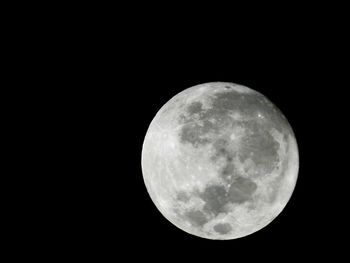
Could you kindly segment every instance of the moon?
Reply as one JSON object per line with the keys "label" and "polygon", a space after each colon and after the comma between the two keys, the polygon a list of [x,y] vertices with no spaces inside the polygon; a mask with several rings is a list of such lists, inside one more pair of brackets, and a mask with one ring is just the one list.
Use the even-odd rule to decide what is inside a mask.
{"label": "moon", "polygon": [[151,199],[162,215],[174,225],[188,233],[203,238],[225,240],[240,238],[251,234],[265,227],[281,213],[292,195],[297,180],[299,165],[298,149],[294,133],[286,118],[278,108],[262,94],[245,86],[223,82],[213,82],[199,85],[186,89],[173,97],[159,110],[150,124],[143,143],[141,163],[144,182]]}

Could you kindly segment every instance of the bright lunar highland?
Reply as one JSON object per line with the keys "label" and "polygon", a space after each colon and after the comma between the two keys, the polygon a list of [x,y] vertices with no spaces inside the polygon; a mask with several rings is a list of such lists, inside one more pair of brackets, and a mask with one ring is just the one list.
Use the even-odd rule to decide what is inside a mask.
{"label": "bright lunar highland", "polygon": [[162,214],[177,227],[191,234],[208,239],[235,239],[254,233],[267,225],[283,210],[291,196],[297,180],[299,161],[297,143],[291,127],[279,109],[262,94],[247,87],[230,83],[214,82],[195,86],[181,92],[168,101],[158,112],[152,121],[145,136],[142,152],[142,169],[144,181],[151,199]]}

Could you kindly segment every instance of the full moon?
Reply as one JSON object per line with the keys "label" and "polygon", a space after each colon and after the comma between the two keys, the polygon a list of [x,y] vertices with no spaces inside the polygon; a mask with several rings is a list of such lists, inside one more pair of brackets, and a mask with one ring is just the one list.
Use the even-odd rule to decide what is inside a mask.
{"label": "full moon", "polygon": [[295,187],[299,166],[299,158],[297,145],[294,133],[286,118],[276,106],[262,94],[245,86],[223,82],[214,82],[199,85],[186,89],[169,100],[158,112],[150,124],[144,140],[141,159],[143,177],[148,193],[161,214],[177,227],[188,233],[202,238],[228,240],[247,236],[265,227],[283,210],[290,198]]}

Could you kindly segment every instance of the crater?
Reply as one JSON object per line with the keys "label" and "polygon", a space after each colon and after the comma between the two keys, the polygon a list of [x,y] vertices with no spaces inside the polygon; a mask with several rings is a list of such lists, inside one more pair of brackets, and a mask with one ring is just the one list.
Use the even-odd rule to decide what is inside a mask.
{"label": "crater", "polygon": [[233,230],[232,229],[231,225],[227,223],[220,223],[216,224],[213,228],[216,232],[222,234],[226,234]]}

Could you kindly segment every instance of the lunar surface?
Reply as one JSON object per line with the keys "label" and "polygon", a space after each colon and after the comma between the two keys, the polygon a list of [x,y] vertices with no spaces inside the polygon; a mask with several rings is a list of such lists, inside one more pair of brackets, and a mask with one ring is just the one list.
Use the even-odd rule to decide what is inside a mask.
{"label": "lunar surface", "polygon": [[297,179],[299,164],[297,143],[291,127],[279,109],[262,94],[247,87],[231,83],[215,82],[195,86],[181,92],[168,101],[159,111],[151,122],[144,140],[142,151],[142,169],[144,181],[151,199],[162,214],[177,227],[193,235],[210,239],[235,239],[254,233],[269,224],[284,208],[292,195]]}

